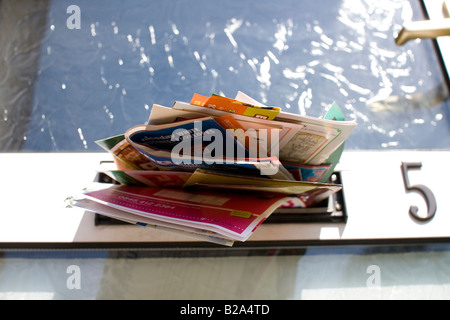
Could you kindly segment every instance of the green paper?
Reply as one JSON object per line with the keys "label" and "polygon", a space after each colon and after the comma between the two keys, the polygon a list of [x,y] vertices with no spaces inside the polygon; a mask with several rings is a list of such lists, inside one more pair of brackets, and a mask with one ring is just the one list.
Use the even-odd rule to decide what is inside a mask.
{"label": "green paper", "polygon": [[[327,164],[331,164],[331,166],[321,179],[319,181],[323,183],[327,181],[333,173],[335,168],[338,164],[345,147],[345,142],[339,148],[332,153],[325,163]],[[332,120],[341,121],[345,121],[345,117],[337,103],[334,101],[331,107],[325,116],[325,119]]]}

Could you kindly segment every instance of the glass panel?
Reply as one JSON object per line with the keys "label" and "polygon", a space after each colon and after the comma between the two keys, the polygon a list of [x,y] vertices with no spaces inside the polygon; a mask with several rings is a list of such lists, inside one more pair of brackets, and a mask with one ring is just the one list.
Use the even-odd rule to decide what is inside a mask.
{"label": "glass panel", "polygon": [[[131,126],[146,122],[153,103],[169,106],[176,100],[189,101],[195,92],[207,95],[217,93],[232,97],[240,90],[267,104],[280,106],[286,111],[320,117],[334,100],[340,105],[348,119],[356,119],[360,124],[347,143],[347,149],[428,148],[449,149],[450,141],[448,92],[431,40],[414,41],[402,47],[394,45],[394,38],[404,21],[424,19],[421,8],[417,1],[395,0],[330,0],[318,2],[292,0],[268,1],[146,1],[142,0],[52,1],[29,1],[1,0],[0,5],[0,134],[0,151],[99,151],[94,140],[122,133]],[[71,11],[73,3],[80,11]]]}
{"label": "glass panel", "polygon": [[[12,299],[100,299],[194,300],[198,299],[221,300],[322,299],[333,300],[358,299],[448,299],[450,286],[450,249],[448,245],[423,245],[425,246],[394,247],[311,248],[304,250],[257,252],[235,252],[228,256],[224,254],[211,256],[199,253],[169,252],[165,253],[138,251],[102,252],[51,251],[47,252],[10,252],[0,253],[0,296],[1,300]],[[169,305],[165,312],[179,313],[181,309],[174,309],[175,305]],[[280,309],[274,307],[270,314],[278,314]],[[163,309],[158,301],[155,308]],[[268,306],[273,307],[271,302],[267,301]]]}

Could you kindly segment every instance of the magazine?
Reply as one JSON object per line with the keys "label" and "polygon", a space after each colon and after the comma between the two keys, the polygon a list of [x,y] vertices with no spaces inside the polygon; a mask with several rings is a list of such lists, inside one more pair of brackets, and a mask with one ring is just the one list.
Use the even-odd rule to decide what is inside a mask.
{"label": "magazine", "polygon": [[106,171],[101,171],[121,184],[125,185],[134,186],[160,187],[173,188],[182,188],[185,184],[192,174],[191,172],[177,171],[146,170],[104,170]]}
{"label": "magazine", "polygon": [[[200,191],[191,192],[186,190],[177,189],[123,186],[111,186],[107,188],[93,191],[84,192],[85,198],[105,206],[99,212],[103,214],[112,212],[107,208],[112,208],[146,218],[153,219],[155,224],[163,223],[181,227],[186,227],[213,232],[228,240],[246,241],[260,224],[276,209],[290,198],[280,194],[266,194],[250,195],[234,193],[220,192],[221,193]],[[80,207],[87,208],[90,203],[79,201],[75,204]],[[139,221],[136,217],[134,220]]]}
{"label": "magazine", "polygon": [[203,96],[198,94],[194,94],[193,98],[192,98],[190,104],[197,105],[227,112],[261,119],[272,120],[277,116],[281,109],[277,107],[269,107],[257,105],[253,105],[249,103],[216,95],[213,95],[210,97]]}
{"label": "magazine", "polygon": [[98,145],[114,156],[114,160],[119,168],[125,169],[146,170],[153,170],[157,168],[155,164],[147,158],[140,152],[136,149],[126,140],[124,134],[119,135],[95,141]]}
{"label": "magazine", "polygon": [[325,182],[324,178],[325,176],[332,166],[332,164],[314,165],[294,164],[284,162],[284,166],[287,171],[291,173],[295,180],[299,181],[314,182]]}
{"label": "magazine", "polygon": [[[280,140],[279,147],[280,151],[279,158],[281,162],[286,161],[305,164],[316,165],[323,164],[331,155],[335,151],[341,146],[351,133],[356,126],[356,121],[338,121],[331,119],[320,119],[312,117],[298,115],[285,112],[279,112],[274,120],[260,119],[238,114],[232,115],[237,119],[251,121],[255,122],[259,120],[268,125],[273,125],[284,128],[287,131],[280,135]],[[225,116],[228,112],[220,110],[178,101],[171,107],[178,110],[185,110],[189,112],[201,112],[215,116]],[[242,99],[251,99],[250,101],[243,101],[258,105],[262,105],[242,94],[238,96]],[[336,103],[333,103],[332,108],[339,108]]]}
{"label": "magazine", "polygon": [[197,169],[186,182],[184,187],[200,187],[208,189],[217,189],[240,190],[259,192],[268,192],[289,195],[296,195],[315,190],[326,190],[334,193],[339,191],[342,185],[314,182],[292,181],[286,180],[266,179],[258,177],[241,176],[228,174],[207,170]]}
{"label": "magazine", "polygon": [[210,164],[216,162],[223,162],[224,157],[230,155],[233,160],[237,154],[242,158],[247,158],[249,154],[245,147],[232,136],[218,123],[214,117],[201,117],[192,119],[178,121],[173,123],[153,125],[138,125],[126,131],[125,137],[130,144],[150,159],[157,165],[163,167],[178,167],[183,166],[193,168],[197,165],[201,165]]}
{"label": "magazine", "polygon": [[[184,119],[171,123],[165,123],[136,126],[125,132],[125,137],[129,143],[162,170],[175,170],[194,171],[198,168],[205,168],[221,170],[228,172],[246,172],[251,175],[261,175],[273,178],[294,180],[292,176],[282,165],[276,157],[266,156],[262,158],[253,155],[255,148],[246,148],[247,140],[229,132],[233,125],[240,125],[225,116],[215,118],[210,117],[197,117],[189,119]],[[207,137],[213,130],[217,133],[213,139]],[[267,145],[266,141],[261,143],[262,139],[257,138],[259,145]],[[258,153],[263,149],[259,148],[256,153]],[[179,137],[175,134],[180,131]]]}
{"label": "magazine", "polygon": [[178,234],[202,241],[209,242],[230,247],[234,244],[234,240],[225,238],[219,234],[210,231],[188,227],[184,225],[177,225],[137,215],[94,201],[85,198],[83,199],[76,200],[73,205],[84,209],[92,213],[100,214],[107,217],[125,222],[131,224],[170,232]]}
{"label": "magazine", "polygon": [[[346,121],[345,117],[337,104],[334,101],[325,115],[323,121],[324,124],[331,122],[333,126],[337,125],[343,127],[337,128],[343,132],[341,137],[332,143],[322,155],[313,162],[309,163],[311,165],[320,164],[331,165],[326,172],[321,176],[319,181],[324,182],[328,180],[337,164],[338,163],[344,148],[345,141],[357,125],[356,121]],[[287,122],[296,122],[300,123],[309,117],[302,116],[286,112],[280,112],[275,119]],[[249,103],[264,107],[263,105],[247,95],[239,91],[236,97],[236,99]],[[327,156],[328,158],[324,160]],[[284,161],[288,159],[283,159]],[[293,161],[298,163],[298,161]]]}
{"label": "magazine", "polygon": [[[224,112],[222,115],[215,118],[224,129],[231,129],[241,144],[245,146],[247,150],[250,149],[250,141],[244,140],[246,138],[256,140],[257,150],[252,152],[258,157],[262,157],[271,156],[273,151],[278,154],[280,140],[281,142],[289,131],[280,125],[269,124],[264,121],[257,121],[260,119],[254,119],[247,117],[238,117],[235,115],[228,115]],[[184,120],[193,119],[204,116],[212,116],[202,109],[203,112],[192,112],[170,108],[155,104],[152,108],[150,116],[148,120],[150,124],[164,124],[173,123],[177,121]],[[254,135],[246,134],[252,130],[256,131]],[[241,129],[239,134],[235,131]]]}
{"label": "magazine", "polygon": [[178,110],[157,104],[153,104],[152,109],[151,107],[150,115],[148,119],[148,124],[154,125],[163,124],[168,124],[183,120],[187,120],[197,118],[204,117],[209,115],[203,112],[189,112],[182,110]]}

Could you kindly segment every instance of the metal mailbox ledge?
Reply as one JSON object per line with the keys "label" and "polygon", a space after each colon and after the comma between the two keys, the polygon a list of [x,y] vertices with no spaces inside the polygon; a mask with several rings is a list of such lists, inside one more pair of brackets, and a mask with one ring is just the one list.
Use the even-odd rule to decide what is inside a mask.
{"label": "metal mailbox ledge", "polygon": [[[0,153],[0,162],[3,166],[1,186],[0,237],[0,249],[150,249],[154,250],[175,249],[214,249],[235,250],[245,248],[294,248],[312,246],[379,244],[410,244],[450,242],[450,204],[447,184],[450,178],[447,166],[450,161],[450,151],[399,151],[345,151],[336,170],[341,175],[347,220],[341,223],[263,223],[247,242],[236,242],[232,248],[223,248],[217,245],[200,242],[171,233],[133,225],[95,225],[95,215],[78,208],[67,208],[66,198],[79,192],[93,181],[100,162],[111,158],[105,153]],[[429,215],[430,201],[436,203],[436,211]],[[402,163],[409,164],[421,163],[422,167],[410,166],[402,169]],[[416,216],[410,213],[410,206],[417,206],[418,210]],[[424,187],[430,191],[432,196],[421,193]]]}

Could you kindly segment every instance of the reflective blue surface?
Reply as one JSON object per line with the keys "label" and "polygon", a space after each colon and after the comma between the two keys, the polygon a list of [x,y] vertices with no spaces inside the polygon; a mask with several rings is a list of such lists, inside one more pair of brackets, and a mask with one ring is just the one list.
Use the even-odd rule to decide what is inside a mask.
{"label": "reflective blue surface", "polygon": [[[127,1],[109,0],[79,1],[50,1],[15,24],[17,41],[32,41],[19,51],[10,50],[3,55],[11,69],[18,65],[30,72],[28,84],[2,105],[3,126],[14,126],[14,137],[3,136],[0,146],[4,151],[98,151],[95,140],[123,132],[131,126],[145,122],[154,103],[170,106],[176,100],[189,101],[194,92],[206,95],[217,92],[233,98],[239,89],[265,104],[280,106],[284,111],[321,117],[334,100],[340,105],[348,119],[356,119],[359,125],[346,144],[347,149],[430,149],[448,149],[450,145],[450,131],[448,94],[431,40],[413,41],[402,47],[395,46],[394,38],[404,21],[424,19],[419,3],[402,0],[353,2],[348,0],[306,1],[193,1],[179,0],[162,2],[137,0]],[[80,29],[69,29],[66,22],[73,17],[66,11],[70,4],[80,7]],[[3,1],[0,8],[5,13],[15,2]],[[0,87],[11,80],[11,73],[7,73]],[[26,26],[35,31],[36,36],[31,38]],[[2,35],[6,42],[14,34]],[[44,22],[35,22],[38,17],[45,18]],[[27,68],[27,63],[38,69]]]}

